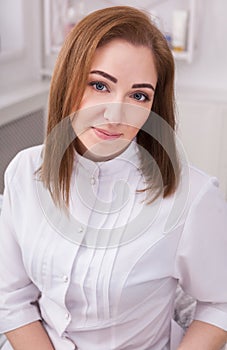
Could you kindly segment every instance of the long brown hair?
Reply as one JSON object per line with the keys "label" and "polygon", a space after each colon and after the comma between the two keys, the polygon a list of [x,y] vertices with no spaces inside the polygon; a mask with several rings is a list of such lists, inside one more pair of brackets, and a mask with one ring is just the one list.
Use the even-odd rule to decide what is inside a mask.
{"label": "long brown hair", "polygon": [[[49,99],[47,134],[44,152],[44,157],[40,172],[41,180],[50,191],[55,203],[60,204],[63,199],[68,206],[71,177],[74,159],[74,148],[73,141],[75,137],[68,117],[74,108],[75,112],[79,107],[87,84],[87,80],[94,54],[97,48],[102,46],[116,38],[120,38],[138,46],[145,46],[151,49],[155,62],[158,78],[151,114],[148,120],[155,121],[139,131],[137,137],[137,143],[151,155],[154,162],[143,162],[143,155],[141,165],[143,173],[148,177],[148,185],[145,190],[151,189],[156,191],[155,197],[161,193],[164,187],[163,197],[168,196],[174,192],[178,183],[179,171],[174,138],[174,132],[170,132],[160,123],[152,117],[152,113],[160,116],[159,120],[164,119],[171,130],[175,130],[174,101],[174,62],[171,52],[163,35],[150,20],[147,14],[132,7],[124,6],[115,6],[93,12],[80,21],[68,35],[58,57],[52,77]],[[157,163],[162,179],[162,186],[153,165]],[[168,151],[162,144],[168,145]],[[153,137],[149,131],[152,127]],[[56,161],[60,156],[60,162]]]}

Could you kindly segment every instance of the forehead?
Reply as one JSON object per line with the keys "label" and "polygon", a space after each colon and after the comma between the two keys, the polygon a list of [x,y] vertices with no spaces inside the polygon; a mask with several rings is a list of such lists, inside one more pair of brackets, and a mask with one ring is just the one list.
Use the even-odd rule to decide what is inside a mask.
{"label": "forehead", "polygon": [[92,69],[101,69],[110,73],[115,74],[124,74],[124,76],[128,74],[141,76],[145,78],[148,76],[157,76],[153,52],[151,49],[145,46],[132,44],[122,39],[115,39],[104,45],[98,48],[97,49],[94,55],[92,63]]}

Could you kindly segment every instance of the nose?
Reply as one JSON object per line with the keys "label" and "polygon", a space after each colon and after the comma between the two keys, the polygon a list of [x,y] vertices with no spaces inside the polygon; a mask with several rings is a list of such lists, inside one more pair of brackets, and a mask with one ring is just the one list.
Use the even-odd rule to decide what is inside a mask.
{"label": "nose", "polygon": [[115,103],[110,103],[105,106],[104,114],[104,118],[109,122],[115,123],[118,124],[122,123],[125,117],[124,104],[121,102],[113,102]]}

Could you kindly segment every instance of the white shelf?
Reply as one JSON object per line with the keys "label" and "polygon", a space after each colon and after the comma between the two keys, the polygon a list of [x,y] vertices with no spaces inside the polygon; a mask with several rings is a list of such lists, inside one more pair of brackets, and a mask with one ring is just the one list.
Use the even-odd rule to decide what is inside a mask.
{"label": "white shelf", "polygon": [[156,13],[157,21],[161,23],[160,29],[164,35],[168,34],[168,35],[172,36],[172,14],[174,10],[184,10],[188,11],[187,35],[186,44],[186,51],[179,52],[172,50],[173,55],[176,61],[184,61],[188,63],[192,62],[194,57],[195,41],[196,21],[196,17],[198,17],[197,0],[172,0],[166,1],[162,1],[153,1],[149,6],[148,10],[152,17],[152,12]]}
{"label": "white shelf", "polygon": [[180,60],[189,62],[189,64],[192,60],[192,53],[189,51],[177,52],[173,50],[172,51],[173,55],[176,60]]}

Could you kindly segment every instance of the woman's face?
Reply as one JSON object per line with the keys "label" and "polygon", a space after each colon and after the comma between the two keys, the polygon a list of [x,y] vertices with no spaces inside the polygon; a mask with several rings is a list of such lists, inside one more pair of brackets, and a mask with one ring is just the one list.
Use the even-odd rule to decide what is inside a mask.
{"label": "woman's face", "polygon": [[157,79],[157,74],[152,53],[149,48],[142,46],[135,46],[121,39],[115,39],[104,46],[97,49],[94,58],[88,79],[86,88],[81,103],[80,108],[73,118],[72,124],[77,136],[76,145],[77,151],[87,157],[94,160],[99,161],[111,159],[122,152],[136,135],[147,119],[152,106]]}

